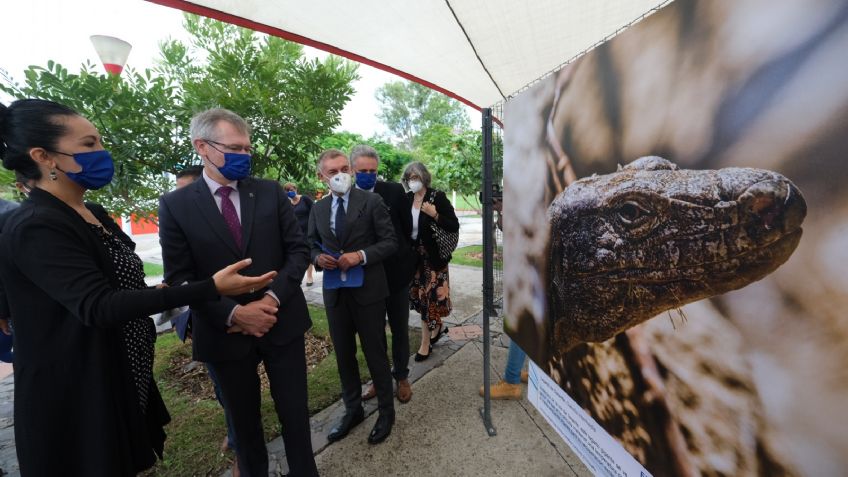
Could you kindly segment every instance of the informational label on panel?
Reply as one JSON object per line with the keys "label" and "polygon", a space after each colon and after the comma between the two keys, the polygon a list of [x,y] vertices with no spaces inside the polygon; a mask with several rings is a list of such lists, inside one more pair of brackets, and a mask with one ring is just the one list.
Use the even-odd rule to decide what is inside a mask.
{"label": "informational label on panel", "polygon": [[652,475],[642,466],[600,426],[546,374],[535,363],[529,362],[528,399],[540,412],[561,437],[573,450],[593,474],[614,477],[643,477]]}

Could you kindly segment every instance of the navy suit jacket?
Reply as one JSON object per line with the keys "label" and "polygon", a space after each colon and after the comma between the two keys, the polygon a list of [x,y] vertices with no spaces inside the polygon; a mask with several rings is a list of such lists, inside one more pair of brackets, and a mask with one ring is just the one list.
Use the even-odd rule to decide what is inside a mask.
{"label": "navy suit jacket", "polygon": [[[254,262],[241,272],[245,275],[258,275],[274,270],[279,273],[270,287],[235,297],[223,297],[220,301],[191,306],[193,348],[194,360],[214,362],[238,359],[245,357],[257,339],[270,340],[272,344],[282,345],[303,334],[312,326],[300,283],[309,262],[309,251],[289,200],[278,182],[253,178],[239,180],[238,189],[240,201],[242,236],[242,248],[238,248],[205,181],[201,180],[165,195],[160,199],[159,224],[166,283],[172,285],[208,278],[222,268],[244,258],[251,258]],[[228,334],[226,321],[235,306],[260,299],[270,288],[280,301],[277,322],[266,335],[260,338],[239,334]]]}

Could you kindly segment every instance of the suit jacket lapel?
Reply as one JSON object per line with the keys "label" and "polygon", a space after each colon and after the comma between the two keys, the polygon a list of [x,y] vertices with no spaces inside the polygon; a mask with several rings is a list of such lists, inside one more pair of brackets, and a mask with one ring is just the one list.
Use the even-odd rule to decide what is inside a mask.
{"label": "suit jacket lapel", "polygon": [[256,201],[256,191],[255,182],[249,178],[239,181],[238,187],[240,203],[243,252],[246,252],[250,240],[254,216]]}
{"label": "suit jacket lapel", "polygon": [[345,242],[350,241],[348,240],[352,235],[352,230],[357,221],[356,219],[360,216],[361,210],[365,204],[365,194],[368,194],[372,192],[367,192],[356,189],[357,190],[351,190],[349,197],[349,203],[346,209],[345,226]]}
{"label": "suit jacket lapel", "polygon": [[205,181],[201,178],[188,187],[194,187],[194,197],[195,203],[202,215],[209,223],[210,227],[237,257],[242,257],[241,251],[237,247],[234,240],[214,199]]}

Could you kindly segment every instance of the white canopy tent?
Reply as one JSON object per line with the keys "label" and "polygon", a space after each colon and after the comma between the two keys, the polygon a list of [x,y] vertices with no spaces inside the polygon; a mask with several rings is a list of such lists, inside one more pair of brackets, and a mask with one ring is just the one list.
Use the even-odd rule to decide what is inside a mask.
{"label": "white canopy tent", "polygon": [[[407,0],[385,1],[374,0],[344,1],[314,0],[310,2],[285,0],[147,0],[152,2],[228,22],[307,45],[385,70],[437,90],[478,109],[488,108],[504,102],[526,87],[665,5],[671,0],[536,0],[523,2],[506,0]],[[482,176],[483,231],[483,382],[490,382],[490,351],[489,310],[493,309],[493,272],[494,240],[492,188],[493,180],[492,135],[491,110],[483,114]],[[492,424],[489,390],[486,386],[482,416],[485,427],[490,436],[496,433]]]}
{"label": "white canopy tent", "polygon": [[506,0],[413,0],[390,1],[373,0],[345,1],[314,0],[310,2],[286,0],[148,0],[156,3],[228,22],[308,45],[385,70],[435,89],[478,109],[500,103],[533,82],[664,5],[669,0],[536,0],[523,2]]}

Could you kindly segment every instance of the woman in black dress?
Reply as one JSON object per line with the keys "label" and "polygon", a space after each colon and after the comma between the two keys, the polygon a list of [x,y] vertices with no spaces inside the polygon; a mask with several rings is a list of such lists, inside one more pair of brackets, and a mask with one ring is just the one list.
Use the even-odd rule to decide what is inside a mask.
{"label": "woman in black dress", "polygon": [[[300,227],[303,233],[304,238],[307,236],[308,222],[311,209],[313,205],[313,200],[309,197],[298,193],[297,187],[294,183],[288,182],[283,186],[294,208],[294,212]],[[314,266],[310,263],[306,272],[306,285],[310,287],[313,283],[313,276]]]}
{"label": "woman in black dress", "polygon": [[449,263],[451,258],[443,259],[439,256],[439,248],[433,236],[433,225],[447,232],[458,232],[460,225],[453,207],[444,192],[431,188],[431,174],[421,162],[411,162],[404,169],[402,180],[408,191],[409,200],[412,204],[411,210],[413,226],[412,239],[418,254],[417,268],[410,286],[410,308],[420,313],[422,321],[422,337],[420,347],[414,359],[419,362],[429,358],[433,345],[448,330],[441,320],[449,315],[452,309],[450,297]]}
{"label": "woman in black dress", "polygon": [[19,100],[6,107],[0,104],[0,155],[6,168],[17,172],[34,184],[27,200],[6,220],[0,237],[0,273],[15,331],[15,436],[20,472],[26,476],[82,475],[89,476],[130,476],[152,466],[162,454],[165,437],[163,427],[170,419],[152,376],[154,330],[150,314],[179,306],[218,299],[220,295],[235,295],[269,284],[274,272],[258,277],[241,277],[237,272],[249,264],[249,259],[233,265],[207,279],[176,287],[146,288],[141,261],[133,251],[135,245],[100,206],[82,201],[86,190],[101,188],[110,182],[115,168],[94,125],[69,108],[46,100]]}

